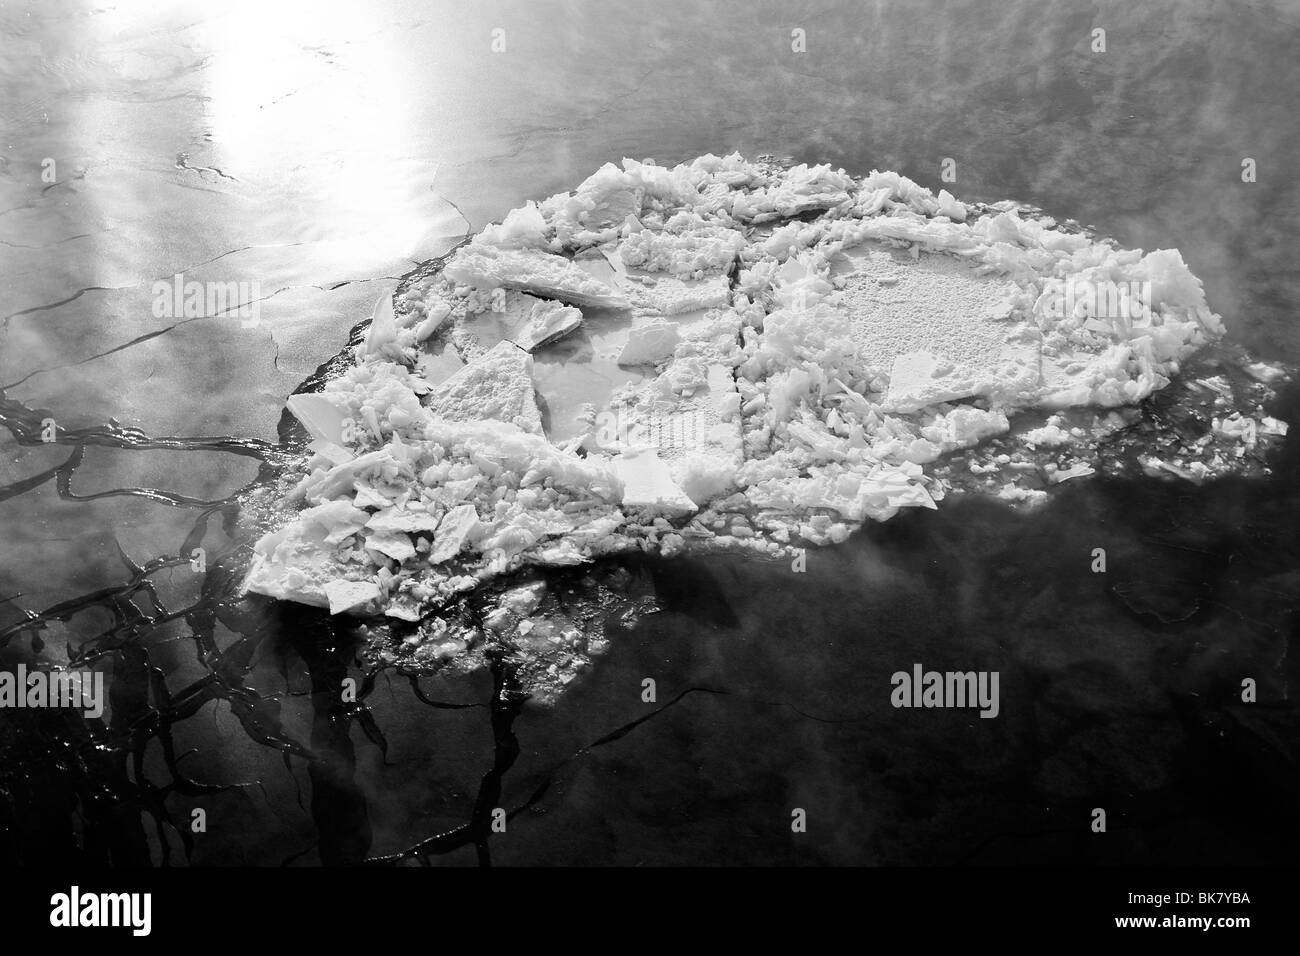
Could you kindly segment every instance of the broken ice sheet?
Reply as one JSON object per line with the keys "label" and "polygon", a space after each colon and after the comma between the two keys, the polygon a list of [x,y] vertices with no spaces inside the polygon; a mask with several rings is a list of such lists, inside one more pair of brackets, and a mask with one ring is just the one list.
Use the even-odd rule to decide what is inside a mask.
{"label": "broken ice sheet", "polygon": [[625,366],[655,365],[671,357],[676,349],[680,336],[676,325],[663,319],[655,319],[634,325],[628,334],[626,342],[619,355],[618,364]]}
{"label": "broken ice sheet", "polygon": [[[671,168],[629,160],[604,166],[575,190],[523,206],[402,285],[312,395],[294,396],[289,405],[314,440],[282,477],[285,503],[300,508],[259,540],[246,589],[350,613],[426,622],[449,601],[532,567],[571,568],[625,553],[738,549],[772,556],[793,547],[842,541],[867,519],[886,520],[905,507],[932,508],[958,492],[978,492],[1025,504],[1123,460],[1104,449],[1142,440],[1168,473],[1196,476],[1255,466],[1287,424],[1256,413],[1284,372],[1218,370],[1229,388],[1203,387],[1205,411],[1177,415],[1157,399],[1203,353],[1228,361],[1215,345],[1224,328],[1176,250],[1128,251],[1015,208],[968,205],[887,171],[856,178],[827,166],[779,167],[712,155]],[[1062,287],[1097,278],[1147,288],[1139,321],[1112,322],[1052,305]]]}

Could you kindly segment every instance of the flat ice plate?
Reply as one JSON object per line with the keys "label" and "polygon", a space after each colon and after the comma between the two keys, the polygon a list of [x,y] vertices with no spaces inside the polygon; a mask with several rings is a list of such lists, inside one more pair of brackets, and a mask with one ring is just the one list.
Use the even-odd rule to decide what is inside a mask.
{"label": "flat ice plate", "polygon": [[[988,384],[996,381],[1022,389],[1036,388],[1040,377],[1037,332],[1027,323],[1012,318],[1017,285],[1003,277],[978,273],[972,265],[948,255],[921,253],[917,259],[903,251],[872,242],[848,249],[831,274],[845,278],[844,288],[837,294],[841,306],[850,312],[859,356],[869,367],[890,374],[899,358],[926,353],[952,367],[950,383],[954,398],[989,392]],[[891,393],[891,399],[908,406],[907,395]]]}

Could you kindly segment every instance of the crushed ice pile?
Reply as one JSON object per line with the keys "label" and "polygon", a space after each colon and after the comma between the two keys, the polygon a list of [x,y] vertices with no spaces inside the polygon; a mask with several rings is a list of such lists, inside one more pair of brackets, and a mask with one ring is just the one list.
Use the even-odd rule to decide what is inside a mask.
{"label": "crushed ice pile", "polygon": [[[288,518],[258,541],[245,590],[343,611],[415,621],[487,579],[524,566],[576,566],[617,551],[745,548],[765,552],[843,541],[866,519],[886,520],[905,507],[931,507],[953,491],[986,491],[1015,501],[1040,497],[1055,483],[1093,471],[1098,441],[1133,424],[1136,405],[1169,384],[1193,354],[1223,336],[1223,327],[1177,250],[1128,251],[1007,203],[974,207],[888,171],[857,178],[839,170],[708,155],[673,168],[628,160],[602,167],[575,190],[517,208],[450,254],[443,267],[380,304],[349,365],[318,392],[292,395],[288,406],[313,438],[285,489]],[[1214,460],[1163,468],[1196,479],[1235,462],[1222,442],[1252,446],[1285,432],[1285,423],[1243,413],[1229,401],[1216,406]],[[1260,365],[1259,381],[1283,374]]]}

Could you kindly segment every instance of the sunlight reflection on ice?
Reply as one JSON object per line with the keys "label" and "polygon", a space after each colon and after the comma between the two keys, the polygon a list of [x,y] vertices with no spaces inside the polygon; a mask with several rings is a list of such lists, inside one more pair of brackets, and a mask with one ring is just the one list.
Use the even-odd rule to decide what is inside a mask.
{"label": "sunlight reflection on ice", "polygon": [[205,161],[241,182],[285,193],[284,198],[309,214],[311,235],[294,237],[322,244],[318,250],[331,260],[352,263],[357,271],[372,263],[425,254],[432,223],[439,237],[460,235],[457,213],[430,193],[438,163],[415,140],[411,127],[413,87],[402,79],[394,49],[395,33],[379,28],[364,6],[335,1],[268,3],[240,0],[215,13],[198,4],[176,3],[164,11],[133,4],[107,12],[97,25],[104,38],[162,28],[192,8],[194,20],[183,31],[186,42],[203,57],[204,116],[214,153]]}

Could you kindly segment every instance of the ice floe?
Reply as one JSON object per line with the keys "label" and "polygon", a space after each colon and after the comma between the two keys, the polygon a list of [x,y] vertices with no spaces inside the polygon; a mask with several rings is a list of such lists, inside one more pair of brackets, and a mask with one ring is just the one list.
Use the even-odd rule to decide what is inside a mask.
{"label": "ice floe", "polygon": [[[623,551],[743,548],[764,553],[843,540],[863,521],[888,519],[905,507],[933,508],[953,491],[980,490],[1017,503],[1041,500],[1049,487],[1096,471],[1087,449],[1130,426],[1134,406],[1168,385],[1193,355],[1225,331],[1177,250],[1126,250],[1010,204],[972,205],[888,171],[856,177],[827,166],[793,166],[710,155],[671,168],[630,160],[604,166],[572,191],[527,204],[488,227],[392,300],[382,299],[348,363],[317,392],[292,396],[287,406],[311,438],[284,489],[288,517],[258,540],[246,590],[346,612],[414,620],[490,578],[526,565],[564,567]],[[1239,413],[1209,385],[1216,439],[1246,447],[1285,433],[1286,423]],[[1213,464],[1163,463],[1148,454],[1142,468],[1196,479]],[[1283,375],[1259,362],[1248,373],[1257,384]]]}

